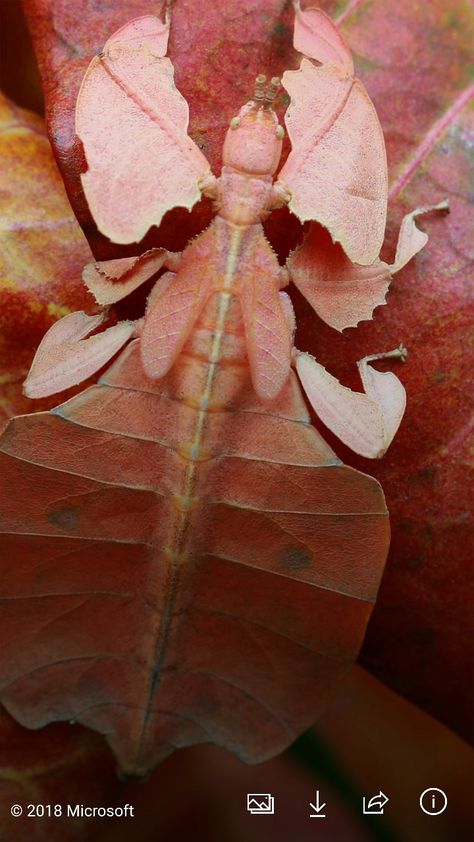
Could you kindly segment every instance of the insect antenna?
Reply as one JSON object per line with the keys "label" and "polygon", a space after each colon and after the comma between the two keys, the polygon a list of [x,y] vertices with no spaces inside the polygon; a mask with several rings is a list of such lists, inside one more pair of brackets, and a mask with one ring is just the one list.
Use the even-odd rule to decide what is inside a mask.
{"label": "insect antenna", "polygon": [[258,105],[264,104],[265,100],[266,92],[266,75],[261,74],[256,77],[254,90],[254,94],[253,98],[255,103]]}
{"label": "insect antenna", "polygon": [[264,96],[264,107],[267,108],[271,107],[275,99],[277,94],[280,87],[280,77],[272,77],[266,89]]}

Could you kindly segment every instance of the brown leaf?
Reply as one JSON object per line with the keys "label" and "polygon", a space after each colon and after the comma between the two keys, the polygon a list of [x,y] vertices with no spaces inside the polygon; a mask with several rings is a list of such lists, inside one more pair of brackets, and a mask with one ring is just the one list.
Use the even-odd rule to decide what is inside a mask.
{"label": "brown leaf", "polygon": [[[253,392],[247,367],[222,366],[214,389],[223,405],[207,414],[205,425],[192,396],[209,368],[195,356],[191,371],[188,356],[182,355],[168,376],[155,382],[144,376],[136,342],[128,348],[99,384],[51,412],[13,419],[3,436],[0,477],[2,558],[10,571],[10,558],[17,558],[16,575],[3,575],[1,700],[12,715],[25,726],[37,728],[57,719],[74,719],[105,734],[124,771],[141,775],[178,747],[209,741],[225,746],[249,762],[262,761],[285,748],[318,717],[349,663],[356,657],[377,590],[388,542],[388,522],[380,488],[371,478],[343,466],[309,424],[298,387],[292,376],[274,406],[261,405]],[[25,489],[20,507],[15,491]]]}

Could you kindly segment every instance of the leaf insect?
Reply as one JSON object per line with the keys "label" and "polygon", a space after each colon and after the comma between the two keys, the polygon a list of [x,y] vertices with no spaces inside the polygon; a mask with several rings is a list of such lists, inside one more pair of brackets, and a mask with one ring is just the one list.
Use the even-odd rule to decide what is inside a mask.
{"label": "leaf insect", "polygon": [[[311,425],[302,391],[327,426],[356,452],[377,459],[388,449],[403,416],[406,392],[395,374],[376,371],[372,354],[358,363],[364,392],[349,391],[310,355],[294,348],[295,315],[285,288],[291,279],[323,320],[339,331],[368,318],[384,300],[391,278],[427,243],[414,211],[403,219],[394,263],[379,260],[386,220],[387,176],[383,135],[374,107],[354,71],[351,55],[336,27],[320,9],[295,7],[295,47],[303,56],[298,70],[284,72],[281,84],[291,97],[285,120],[292,151],[278,172],[284,131],[272,107],[281,80],[257,77],[252,99],[232,118],[224,143],[222,172],[217,178],[188,134],[188,105],[173,83],[173,67],[166,55],[170,22],[145,15],[117,30],[88,68],[77,101],[76,126],[89,165],[81,181],[99,231],[117,243],[135,243],[173,207],[192,208],[203,194],[215,200],[217,213],[210,226],[178,255],[158,247],[138,256],[88,264],[82,278],[102,309],[101,314],[72,313],[57,322],[42,339],[24,387],[29,398],[50,395],[86,380],[121,352],[95,385],[50,411],[12,420],[0,441],[1,500],[0,539],[6,559],[14,557],[22,575],[22,594],[6,576],[3,598],[22,605],[21,616],[13,610],[0,667],[1,702],[21,723],[34,729],[57,719],[76,720],[106,735],[123,771],[141,775],[177,747],[211,740],[253,763],[278,753],[317,718],[348,665],[356,658],[378,588],[388,547],[388,517],[379,483],[343,464]],[[261,220],[283,204],[310,228],[283,268],[264,236]],[[162,271],[149,296],[143,318],[107,326],[107,310],[157,273]],[[403,347],[379,356],[404,358]],[[38,491],[23,494],[21,509],[17,506],[18,488]],[[329,234],[329,247],[321,239],[321,225]]]}

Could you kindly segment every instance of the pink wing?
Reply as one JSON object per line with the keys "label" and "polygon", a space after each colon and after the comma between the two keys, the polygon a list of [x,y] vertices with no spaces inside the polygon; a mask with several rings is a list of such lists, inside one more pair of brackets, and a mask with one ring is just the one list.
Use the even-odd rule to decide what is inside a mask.
{"label": "pink wing", "polygon": [[309,11],[298,13],[294,42],[325,63],[318,66],[303,58],[299,71],[285,71],[281,82],[292,98],[285,119],[292,146],[292,150],[279,175],[279,183],[290,192],[289,208],[302,221],[317,220],[328,229],[333,240],[340,243],[351,261],[365,265],[373,263],[381,248],[385,229],[387,196],[387,170],[383,134],[373,105],[361,82],[352,78],[346,52],[341,52],[341,36],[324,15],[324,42],[317,38],[309,24],[303,32],[302,21],[308,22]]}
{"label": "pink wing", "polygon": [[167,271],[160,279],[149,299],[149,307],[141,334],[141,353],[144,369],[149,377],[157,379],[165,375],[174,363],[185,343],[211,292],[217,274],[218,244],[216,238],[215,225],[211,225],[208,229],[189,245],[183,253],[177,275]]}
{"label": "pink wing", "polygon": [[184,345],[205,303],[210,291],[208,279],[190,269],[181,271],[178,276],[168,272],[159,280],[165,287],[164,291],[153,299],[153,303],[145,318],[145,323],[141,335],[141,353],[144,370],[149,377],[156,379],[163,377],[173,365]]}
{"label": "pink wing", "polygon": [[199,181],[209,170],[208,162],[187,134],[189,106],[173,84],[173,64],[165,57],[169,26],[151,15],[132,21],[117,31],[107,42],[101,55],[93,59],[83,80],[76,107],[76,131],[83,143],[89,171],[82,175],[82,182],[89,206],[100,231],[116,243],[128,243],[141,240],[152,225],[158,225],[166,212],[176,206],[191,208],[200,197]]}
{"label": "pink wing", "polygon": [[257,394],[263,401],[272,400],[280,392],[288,377],[291,363],[292,337],[291,313],[279,294],[280,268],[275,255],[261,233],[252,247],[248,247],[248,255],[245,263],[239,267],[239,274],[242,280],[242,287],[240,295],[246,338],[247,349],[253,384]]}

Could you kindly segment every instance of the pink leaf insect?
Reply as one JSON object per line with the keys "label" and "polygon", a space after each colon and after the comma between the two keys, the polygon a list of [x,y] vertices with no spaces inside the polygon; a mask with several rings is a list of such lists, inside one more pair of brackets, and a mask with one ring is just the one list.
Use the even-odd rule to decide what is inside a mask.
{"label": "pink leaf insect", "polygon": [[[375,308],[384,303],[390,280],[424,245],[428,237],[416,227],[416,217],[430,208],[409,213],[403,221],[395,261],[389,266],[378,258],[386,224],[387,176],[383,134],[373,105],[362,83],[355,78],[351,54],[330,19],[318,8],[303,9],[296,2],[294,45],[303,55],[299,70],[285,72],[281,83],[291,97],[285,120],[292,149],[275,182],[284,131],[271,107],[281,80],[257,77],[254,96],[231,121],[224,145],[222,174],[214,178],[204,156],[187,134],[188,106],[173,83],[173,67],[166,54],[170,23],[148,15],[126,24],[109,39],[102,54],[91,61],[77,101],[76,128],[84,146],[89,170],[81,177],[88,203],[100,231],[117,244],[139,242],[152,225],[158,225],[166,212],[179,205],[190,210],[203,193],[216,201],[218,212],[213,224],[180,255],[156,248],[139,257],[88,264],[82,278],[100,305],[108,306],[122,299],[164,266],[168,269],[151,294],[143,323],[116,325],[85,340],[98,323],[83,314],[68,316],[52,328],[40,346],[25,385],[26,396],[45,396],[76,384],[101,368],[134,333],[141,336],[141,359],[147,376],[161,379],[173,365],[212,294],[219,294],[214,357],[220,357],[220,338],[236,297],[243,316],[247,352],[255,391],[262,401],[270,401],[281,392],[293,362],[309,401],[324,423],[354,451],[372,459],[383,455],[393,439],[403,415],[406,399],[403,387],[394,374],[380,374],[368,363],[378,358],[375,354],[358,363],[365,393],[351,393],[310,356],[293,349],[294,317],[290,298],[280,290],[292,280],[323,320],[339,331],[371,317]],[[285,204],[302,221],[314,221],[300,247],[289,258],[286,270],[280,267],[260,224],[269,212]],[[396,351],[389,355],[404,358],[404,352]],[[330,233],[326,240],[321,225]]]}
{"label": "pink leaf insect", "polygon": [[[132,21],[114,34],[88,68],[77,101],[76,127],[89,165],[81,180],[99,230],[116,243],[136,243],[176,205],[190,209],[203,194],[214,199],[218,211],[210,226],[179,254],[158,247],[138,256],[88,264],[82,278],[102,309],[98,316],[75,312],[58,321],[42,339],[24,387],[27,395],[40,398],[85,381],[118,354],[99,382],[49,412],[14,418],[0,440],[0,548],[22,573],[21,610],[13,577],[3,576],[2,593],[11,608],[0,674],[1,704],[26,727],[39,728],[53,720],[75,720],[106,735],[123,771],[141,775],[176,748],[213,740],[255,763],[274,755],[314,722],[346,668],[357,656],[376,594],[388,548],[388,519],[382,492],[375,480],[342,464],[311,423],[300,386],[323,423],[357,452],[371,458],[381,457],[394,437],[405,408],[405,390],[394,373],[377,371],[371,363],[380,357],[404,357],[404,348],[359,361],[363,392],[351,392],[308,354],[294,347],[295,316],[285,288],[291,279],[323,320],[339,331],[370,317],[384,300],[392,275],[423,247],[427,238],[416,226],[417,211],[404,217],[394,262],[390,266],[378,258],[385,227],[387,180],[383,137],[374,108],[354,72],[351,55],[331,21],[319,10],[295,4],[295,47],[304,55],[298,70],[285,72],[281,83],[291,97],[285,120],[292,149],[277,177],[284,131],[272,107],[281,81],[257,76],[253,97],[232,119],[224,141],[222,173],[217,178],[188,134],[188,106],[173,83],[173,67],[166,54],[170,21],[148,16]],[[283,268],[263,234],[262,221],[274,209],[286,205],[309,229]],[[113,323],[114,305],[158,274],[141,319]],[[18,486],[26,490],[18,507]]]}

